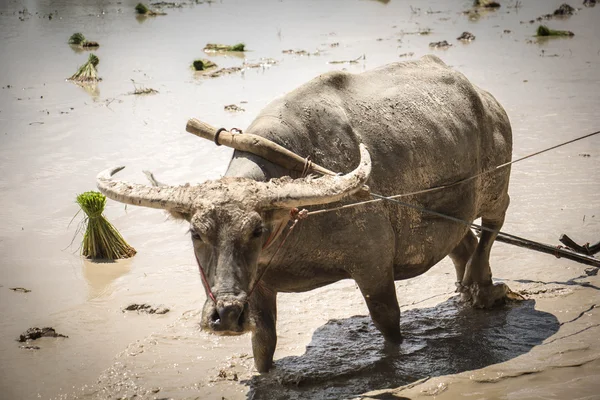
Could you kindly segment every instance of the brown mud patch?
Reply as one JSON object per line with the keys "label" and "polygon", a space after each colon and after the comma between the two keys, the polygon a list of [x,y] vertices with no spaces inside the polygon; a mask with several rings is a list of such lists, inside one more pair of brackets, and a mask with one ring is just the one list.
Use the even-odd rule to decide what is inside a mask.
{"label": "brown mud patch", "polygon": [[40,328],[35,327],[33,328],[29,328],[27,331],[20,335],[17,341],[22,342],[27,342],[31,341],[36,340],[42,337],[57,337],[68,338],[68,336],[61,334],[57,333],[54,328],[50,327]]}
{"label": "brown mud patch", "polygon": [[133,311],[137,311],[138,313],[157,314],[164,314],[168,313],[171,309],[164,307],[160,306],[156,307],[145,303],[143,304],[132,304],[124,308],[123,312]]}
{"label": "brown mud patch", "polygon": [[348,318],[331,320],[316,330],[304,355],[287,357],[276,361],[274,370],[268,374],[253,377],[245,383],[250,386],[250,398],[258,399],[347,398],[371,387],[389,387],[408,384],[422,378],[458,373],[504,362],[526,353],[557,332],[561,324],[553,314],[535,310],[535,300],[527,300],[484,311],[464,306],[456,296],[434,307],[410,310],[403,313],[401,322],[404,341],[399,347],[387,345],[368,316],[356,316]]}

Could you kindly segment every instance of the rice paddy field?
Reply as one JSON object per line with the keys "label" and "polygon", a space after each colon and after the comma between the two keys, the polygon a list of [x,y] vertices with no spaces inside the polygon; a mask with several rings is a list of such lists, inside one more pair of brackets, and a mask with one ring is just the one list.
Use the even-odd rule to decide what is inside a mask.
{"label": "rice paddy field", "polygon": [[[301,294],[283,294],[278,297],[278,344],[274,371],[260,376],[254,369],[249,336],[218,337],[199,330],[200,311],[205,298],[186,225],[171,220],[161,211],[107,202],[104,214],[138,254],[113,263],[94,263],[81,255],[83,213],[78,213],[77,195],[95,189],[96,174],[109,167],[125,165],[120,178],[145,184],[144,169],[153,172],[159,181],[171,184],[197,183],[223,175],[233,151],[186,133],[186,121],[194,116],[215,126],[244,129],[267,103],[326,71],[343,69],[355,73],[433,53],[495,96],[505,108],[513,126],[514,159],[600,129],[600,6],[584,6],[582,0],[570,3],[574,15],[550,16],[563,1],[499,0],[500,8],[473,8],[473,1],[337,0],[183,1],[179,4],[146,4],[159,15],[139,15],[134,0],[3,0],[0,9],[0,398],[13,399],[407,399],[595,399],[600,391],[600,279],[589,266],[500,243],[495,244],[491,259],[494,278],[526,296],[526,301],[487,312],[464,308],[455,300],[453,263],[447,258],[421,277],[396,283],[405,340],[397,354],[387,354],[357,287],[349,280]],[[513,165],[510,190],[511,203],[503,231],[555,246],[565,232],[580,244],[600,241],[600,139],[598,135]],[[95,69],[100,81],[82,84],[68,80],[94,53],[99,60]],[[19,342],[19,337],[30,328],[52,327],[59,336]],[[574,32],[574,36],[535,37],[541,23],[550,29]],[[244,51],[204,51],[207,44],[244,45]],[[68,44],[70,36],[78,32],[99,46]],[[195,73],[194,60],[207,60],[217,65]]]}

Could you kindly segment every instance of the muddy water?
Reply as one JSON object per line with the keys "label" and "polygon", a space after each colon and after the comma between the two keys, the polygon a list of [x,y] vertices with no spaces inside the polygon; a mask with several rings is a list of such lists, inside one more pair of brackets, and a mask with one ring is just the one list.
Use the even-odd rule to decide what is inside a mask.
{"label": "muddy water", "polygon": [[[192,115],[219,126],[244,128],[270,100],[325,71],[343,68],[355,72],[433,52],[499,98],[513,122],[515,158],[600,128],[599,7],[581,9],[572,17],[548,22],[552,28],[575,31],[575,38],[530,42],[536,25],[522,22],[553,11],[561,1],[526,2],[517,10],[505,1],[499,10],[471,19],[461,13],[470,1],[432,1],[426,6],[404,1],[222,1],[165,10],[169,15],[142,19],[133,14],[134,1],[21,1],[0,2],[0,194],[0,255],[0,393],[2,398],[114,398],[137,395],[141,398],[343,398],[378,389],[397,387],[429,377],[436,377],[414,387],[397,391],[398,396],[413,398],[424,396],[487,398],[593,397],[599,390],[598,300],[599,278],[586,276],[582,265],[497,243],[492,256],[494,276],[517,290],[527,290],[529,301],[487,313],[464,309],[452,299],[453,268],[447,259],[421,277],[397,284],[407,342],[398,350],[386,349],[366,316],[368,312],[354,284],[347,281],[307,293],[280,295],[276,371],[261,377],[253,373],[249,337],[217,338],[198,331],[199,310],[204,297],[184,225],[169,221],[161,212],[109,203],[106,214],[139,253],[131,260],[108,264],[92,264],[78,257],[78,222],[75,195],[93,189],[96,172],[113,165],[127,165],[121,177],[143,183],[142,169],[153,170],[160,180],[171,183],[197,182],[223,174],[231,151],[185,134],[185,123]],[[579,242],[597,242],[600,236],[600,138],[596,137],[514,165],[510,190],[512,201],[504,231],[551,244],[564,232]],[[249,63],[272,57],[279,64],[213,79],[194,76],[188,66],[207,42],[231,43],[245,40]],[[77,30],[98,43],[100,84],[89,91],[65,81],[88,56],[66,44],[68,37]],[[51,326],[69,338],[38,339],[39,350],[21,350],[15,339],[29,327]],[[121,312],[131,302],[167,306],[173,311],[163,316]],[[159,91],[155,96],[132,96],[132,81]],[[219,67],[239,66],[243,61],[238,57],[212,56]],[[428,43],[446,39],[454,45],[446,50],[430,50]],[[468,29],[477,39],[466,45],[454,39]],[[355,59],[363,55],[366,59],[354,64],[327,64],[331,61]],[[308,50],[310,56],[281,54],[286,49]],[[247,111],[228,114],[223,106],[237,104]],[[12,292],[11,287],[26,287],[31,293]],[[430,35],[409,34],[431,28]]]}

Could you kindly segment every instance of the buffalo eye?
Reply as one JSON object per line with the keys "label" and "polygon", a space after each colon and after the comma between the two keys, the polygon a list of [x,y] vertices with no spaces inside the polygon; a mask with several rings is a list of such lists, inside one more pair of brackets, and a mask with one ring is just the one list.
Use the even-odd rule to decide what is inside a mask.
{"label": "buffalo eye", "polygon": [[252,236],[255,238],[261,237],[264,231],[262,226],[257,226],[252,233]]}
{"label": "buffalo eye", "polygon": [[200,234],[194,230],[190,230],[191,237],[193,240],[197,240],[201,241],[202,240]]}

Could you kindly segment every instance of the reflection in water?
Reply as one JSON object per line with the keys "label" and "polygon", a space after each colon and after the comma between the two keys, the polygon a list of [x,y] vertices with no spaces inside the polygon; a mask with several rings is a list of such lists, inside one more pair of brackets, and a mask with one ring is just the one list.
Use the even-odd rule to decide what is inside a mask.
{"label": "reflection in water", "polygon": [[204,52],[203,50],[203,55],[210,57],[231,58],[238,59],[242,59],[242,60],[246,58],[246,53],[237,51],[235,52]]}
{"label": "reflection in water", "polygon": [[96,297],[106,296],[112,293],[112,284],[115,280],[128,273],[131,268],[131,259],[120,260],[113,262],[93,262],[83,258],[83,275],[88,284],[89,290],[88,299],[98,298]]}
{"label": "reflection in water", "polygon": [[481,368],[506,361],[526,353],[559,330],[559,323],[554,315],[534,310],[535,301],[530,300],[491,310],[479,310],[464,306],[454,297],[432,308],[410,310],[402,314],[403,344],[398,348],[388,348],[368,316],[356,316],[345,319],[331,320],[316,331],[304,355],[284,358],[276,362],[276,368],[271,374],[255,377],[247,383],[251,388],[249,397],[256,399],[269,398],[343,398],[371,390],[400,386],[425,377],[458,373]]}

